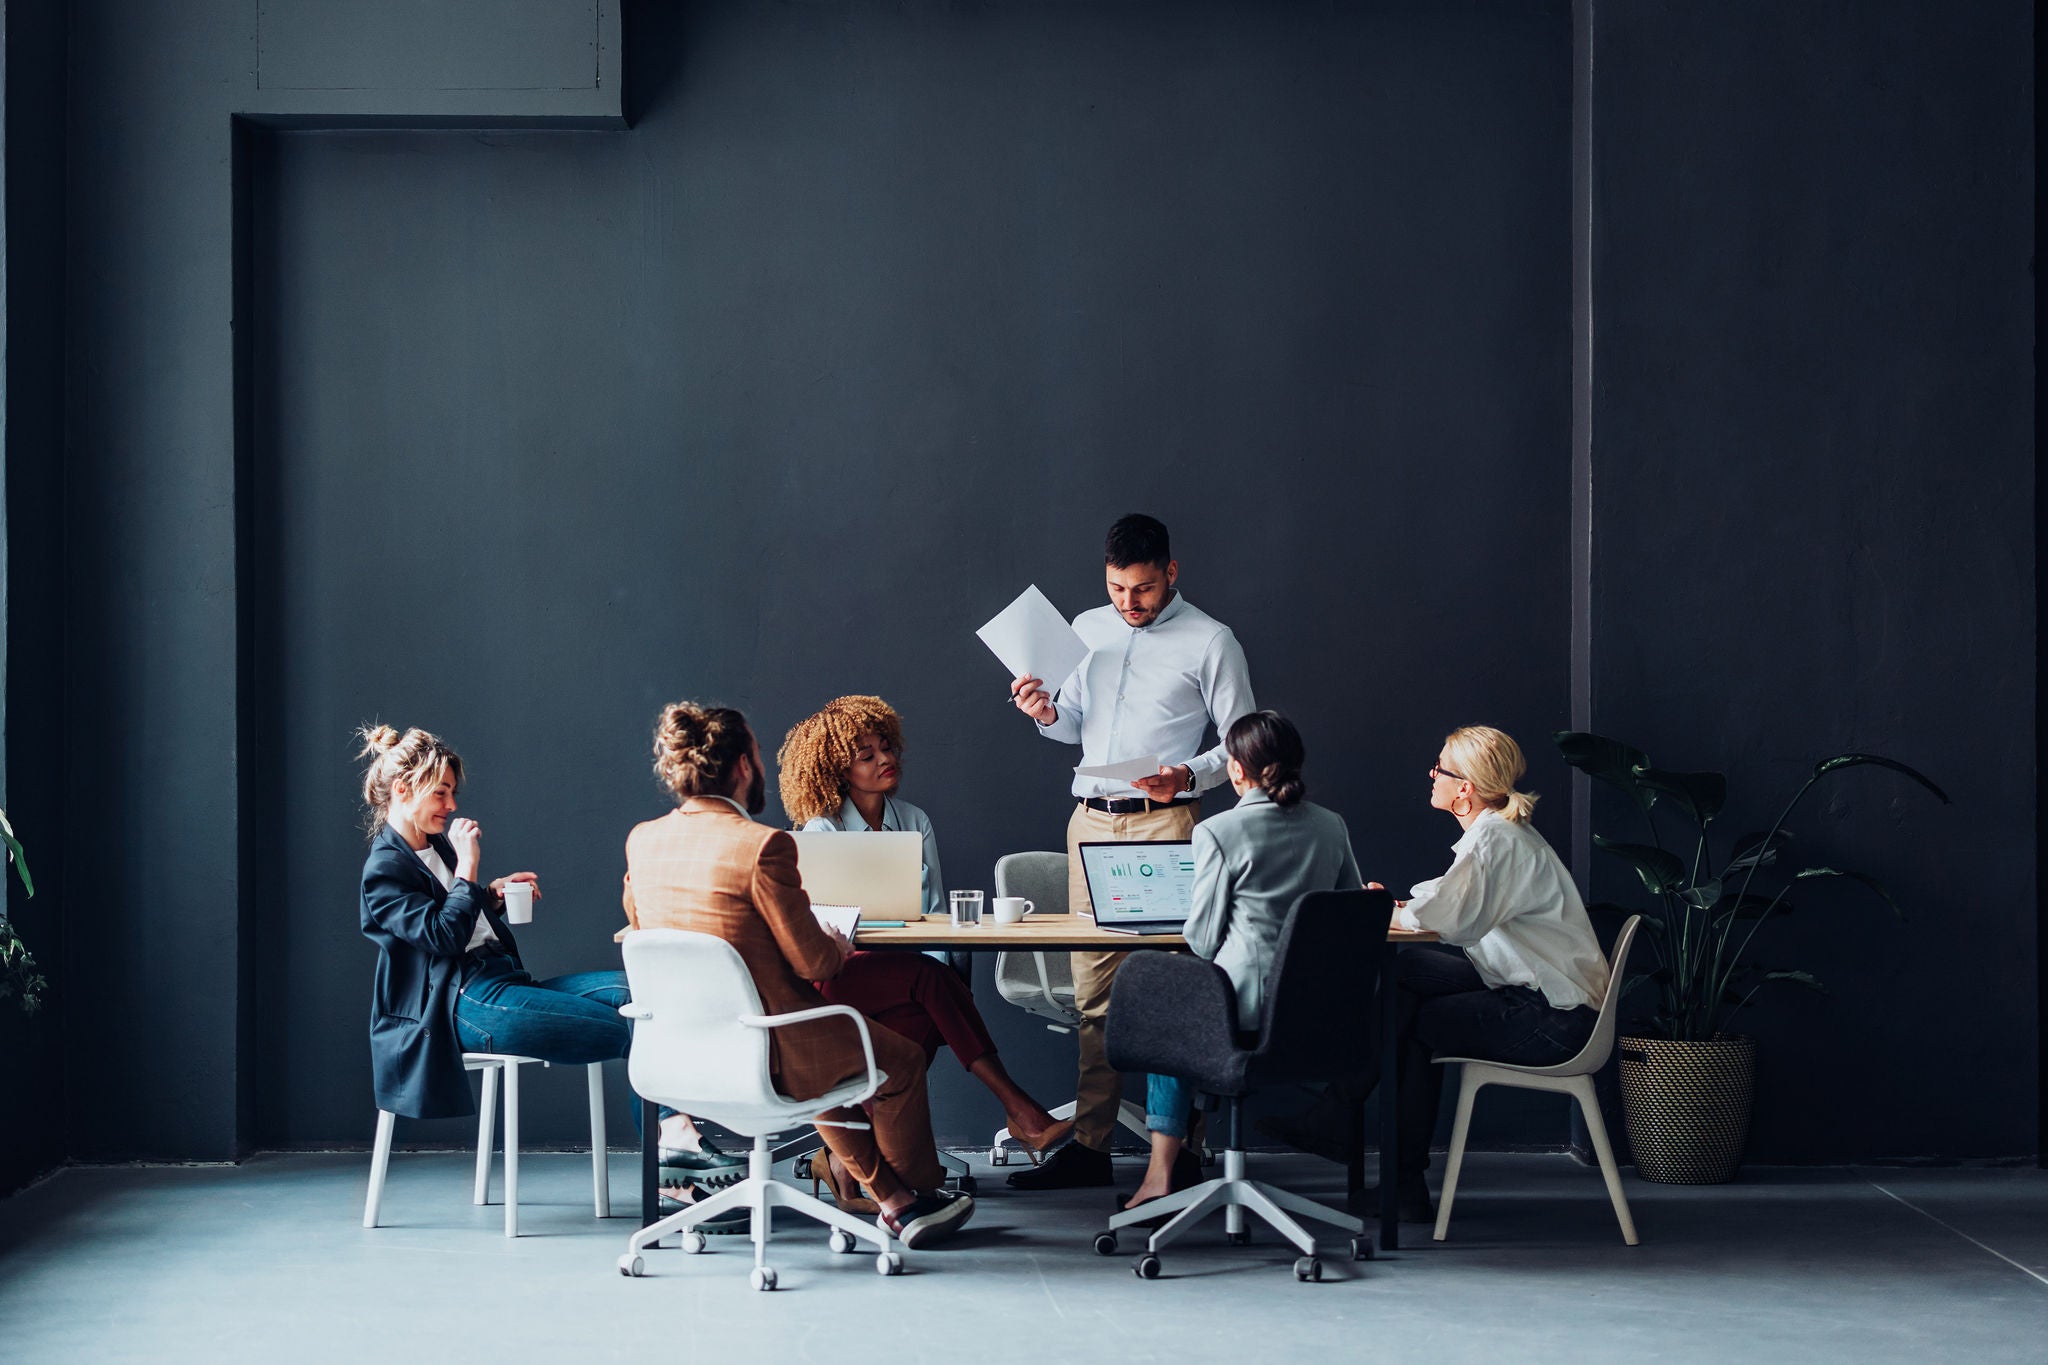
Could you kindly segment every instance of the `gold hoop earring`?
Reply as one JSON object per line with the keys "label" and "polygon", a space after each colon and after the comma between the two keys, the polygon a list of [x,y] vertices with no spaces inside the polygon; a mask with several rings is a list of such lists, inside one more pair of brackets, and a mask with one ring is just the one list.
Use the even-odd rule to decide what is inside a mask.
{"label": "gold hoop earring", "polygon": [[1465,804],[1465,809],[1461,810],[1454,804],[1451,809],[1451,813],[1456,817],[1463,818],[1471,814],[1471,804],[1470,799],[1461,797]]}

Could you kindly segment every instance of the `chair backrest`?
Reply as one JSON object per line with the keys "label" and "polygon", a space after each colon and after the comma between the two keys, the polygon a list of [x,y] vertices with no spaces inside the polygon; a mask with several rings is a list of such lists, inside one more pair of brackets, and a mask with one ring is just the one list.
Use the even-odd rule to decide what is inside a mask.
{"label": "chair backrest", "polygon": [[[995,972],[998,989],[1005,999],[1043,1017],[1072,1023],[1075,1012],[1048,1004],[1046,996],[1065,997],[1073,992],[1070,955],[1064,952],[999,952]],[[996,896],[1023,896],[1034,903],[1033,915],[1068,913],[1068,857],[1062,852],[1033,852],[1006,854],[995,865]]]}
{"label": "chair backrest", "polygon": [[1068,858],[1064,852],[1022,852],[1000,857],[995,866],[996,896],[1023,896],[1034,902],[1036,914],[1063,914],[1068,912]]}
{"label": "chair backrest", "polygon": [[715,936],[674,929],[646,929],[626,933],[621,945],[633,1006],[648,1013],[635,1021],[627,1068],[633,1090],[642,1098],[710,1117],[721,1102],[748,1108],[770,1108],[787,1103],[774,1089],[770,1077],[769,1031],[740,1025],[740,1016],[761,1014],[761,1001],[744,961],[730,944]]}
{"label": "chair backrest", "polygon": [[1389,891],[1361,890],[1307,892],[1296,901],[1282,929],[1266,991],[1266,1013],[1250,1072],[1254,1080],[1332,1080],[1355,1075],[1368,1067],[1379,1037],[1377,995],[1393,901]]}
{"label": "chair backrest", "polygon": [[1627,962],[1642,916],[1633,914],[1623,925],[1611,957],[1609,981],[1593,1032],[1584,1048],[1572,1060],[1557,1067],[1542,1069],[1551,1074],[1567,1075],[1592,1074],[1604,1067],[1612,1052],[1615,1038],[1618,1003],[1622,995]]}

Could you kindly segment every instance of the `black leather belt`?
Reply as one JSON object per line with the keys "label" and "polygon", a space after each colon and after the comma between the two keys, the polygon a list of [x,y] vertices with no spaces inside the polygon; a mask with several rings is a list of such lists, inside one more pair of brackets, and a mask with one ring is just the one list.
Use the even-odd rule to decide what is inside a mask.
{"label": "black leather belt", "polygon": [[1156,801],[1146,798],[1127,798],[1111,799],[1092,797],[1083,799],[1082,804],[1092,810],[1115,815],[1124,815],[1171,809],[1197,804],[1193,801]]}

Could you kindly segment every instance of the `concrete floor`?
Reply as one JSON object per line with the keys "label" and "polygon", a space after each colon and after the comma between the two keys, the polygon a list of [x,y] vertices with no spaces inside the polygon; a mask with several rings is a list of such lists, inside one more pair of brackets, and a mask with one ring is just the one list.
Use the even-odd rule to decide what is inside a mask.
{"label": "concrete floor", "polygon": [[[1428,1362],[1763,1361],[2048,1361],[2048,1172],[2029,1169],[1758,1169],[1730,1187],[1678,1188],[1625,1179],[1643,1245],[1622,1245],[1596,1173],[1556,1156],[1474,1155],[1446,1244],[1411,1226],[1404,1249],[1363,1264],[1328,1257],[1326,1283],[1296,1284],[1288,1270],[1294,1253],[1267,1233],[1241,1249],[1223,1245],[1219,1226],[1165,1255],[1166,1277],[1149,1284],[1088,1246],[1108,1207],[1107,1191],[1015,1195],[983,1164],[980,1213],[959,1243],[912,1256],[909,1274],[884,1281],[868,1256],[830,1257],[819,1234],[800,1232],[770,1250],[783,1287],[771,1295],[748,1290],[746,1240],[714,1238],[712,1255],[650,1252],[648,1279],[626,1280],[613,1267],[632,1222],[590,1218],[587,1157],[532,1154],[522,1164],[522,1237],[504,1240],[500,1209],[471,1206],[465,1155],[395,1155],[380,1230],[359,1228],[366,1156],[264,1155],[236,1168],[73,1168],[0,1204],[0,1359],[14,1364],[128,1361],[621,1361],[1044,1362],[1074,1355],[1114,1362],[1353,1360],[1389,1352]],[[1342,1173],[1309,1157],[1253,1155],[1252,1173],[1315,1196],[1336,1193]],[[633,1160],[620,1152],[613,1163],[621,1212],[631,1203]]]}

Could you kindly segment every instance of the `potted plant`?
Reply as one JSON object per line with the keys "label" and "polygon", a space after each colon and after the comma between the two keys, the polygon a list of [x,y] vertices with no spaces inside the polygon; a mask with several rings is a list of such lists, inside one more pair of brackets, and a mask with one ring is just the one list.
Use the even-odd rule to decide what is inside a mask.
{"label": "potted plant", "polygon": [[[40,1008],[42,994],[48,985],[33,956],[4,912],[4,904],[0,904],[0,1001],[18,996],[23,1012],[32,1013]],[[25,854],[6,817],[4,810],[0,810],[0,843],[4,843],[8,862],[13,866],[28,896],[34,897],[34,885],[25,861]]]}
{"label": "potted plant", "polygon": [[[1553,737],[1569,765],[1625,793],[1642,815],[1649,842],[1622,842],[1594,834],[1592,842],[1629,863],[1653,899],[1639,930],[1655,966],[1624,989],[1650,988],[1651,1009],[1619,1043],[1623,1105],[1638,1170],[1644,1178],[1671,1183],[1718,1183],[1732,1179],[1746,1140],[1754,1071],[1754,1039],[1733,1032],[1734,1020],[1762,987],[1780,983],[1827,993],[1811,972],[1762,965],[1748,953],[1765,922],[1790,910],[1786,895],[1797,883],[1844,878],[1868,889],[1902,917],[1897,902],[1879,882],[1863,873],[1812,865],[1787,874],[1779,861],[1793,840],[1785,822],[1813,787],[1845,769],[1875,765],[1905,775],[1947,804],[1948,798],[1929,778],[1904,764],[1876,754],[1844,753],[1818,763],[1768,830],[1734,839],[1717,867],[1710,832],[1725,805],[1727,782],[1723,773],[1659,770],[1641,750],[1597,734],[1563,731]],[[1658,807],[1677,807],[1690,825],[1676,848],[1667,847],[1657,817]],[[1622,906],[1589,907],[1630,913]]]}

